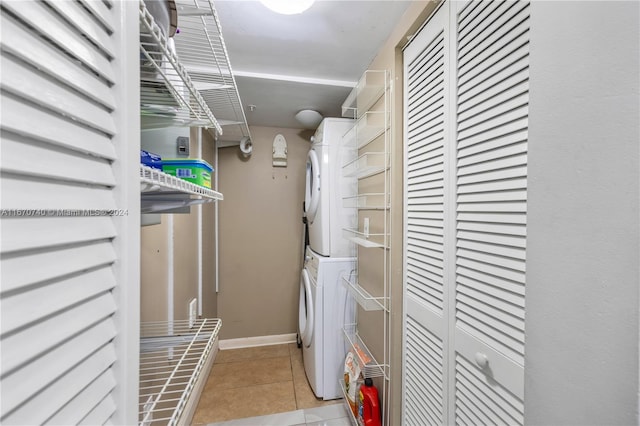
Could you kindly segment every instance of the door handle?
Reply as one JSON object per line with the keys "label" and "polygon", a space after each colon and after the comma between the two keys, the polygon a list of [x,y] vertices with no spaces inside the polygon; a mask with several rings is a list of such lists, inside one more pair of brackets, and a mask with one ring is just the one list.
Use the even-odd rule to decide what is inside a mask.
{"label": "door handle", "polygon": [[489,362],[487,355],[483,353],[479,352],[478,351],[475,355],[475,361],[478,366],[482,369],[486,368]]}

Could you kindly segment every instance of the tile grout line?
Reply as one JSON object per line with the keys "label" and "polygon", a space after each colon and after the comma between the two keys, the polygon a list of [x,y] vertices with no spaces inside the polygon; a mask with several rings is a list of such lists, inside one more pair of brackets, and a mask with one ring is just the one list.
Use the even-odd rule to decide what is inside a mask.
{"label": "tile grout line", "polygon": [[300,409],[299,405],[298,394],[296,386],[295,375],[293,367],[292,350],[292,346],[290,345],[288,346],[289,354],[289,359],[291,372],[293,389],[294,393],[294,402],[296,409]]}

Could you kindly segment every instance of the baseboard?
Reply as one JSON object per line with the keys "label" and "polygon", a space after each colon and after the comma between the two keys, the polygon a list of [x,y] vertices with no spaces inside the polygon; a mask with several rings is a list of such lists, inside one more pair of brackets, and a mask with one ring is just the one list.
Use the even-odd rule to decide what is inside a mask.
{"label": "baseboard", "polygon": [[286,334],[265,336],[260,336],[244,338],[240,338],[221,340],[219,342],[219,346],[220,350],[245,348],[263,346],[283,344],[293,343],[296,342],[297,333]]}

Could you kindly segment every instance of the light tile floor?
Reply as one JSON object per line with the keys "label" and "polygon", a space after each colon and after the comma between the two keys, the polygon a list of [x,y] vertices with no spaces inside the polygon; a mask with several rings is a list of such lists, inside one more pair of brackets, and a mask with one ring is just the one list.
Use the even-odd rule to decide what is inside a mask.
{"label": "light tile floor", "polygon": [[241,419],[212,423],[206,426],[304,426],[353,426],[349,419],[346,407],[342,404],[333,404],[331,405],[307,409],[301,409],[284,413],[273,414],[264,416],[259,416]]}
{"label": "light tile floor", "polygon": [[316,398],[307,381],[302,360],[302,353],[295,343],[289,344],[219,351],[202,393],[193,420],[193,425],[239,426],[286,425],[343,426],[351,425],[348,414],[341,400],[323,401]]}

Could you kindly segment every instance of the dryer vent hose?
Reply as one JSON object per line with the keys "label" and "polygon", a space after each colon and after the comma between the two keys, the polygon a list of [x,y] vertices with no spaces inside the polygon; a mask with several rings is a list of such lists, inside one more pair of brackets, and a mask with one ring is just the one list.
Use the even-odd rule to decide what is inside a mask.
{"label": "dryer vent hose", "polygon": [[242,153],[245,158],[250,156],[252,152],[252,143],[249,137],[243,137],[240,142],[240,149]]}

